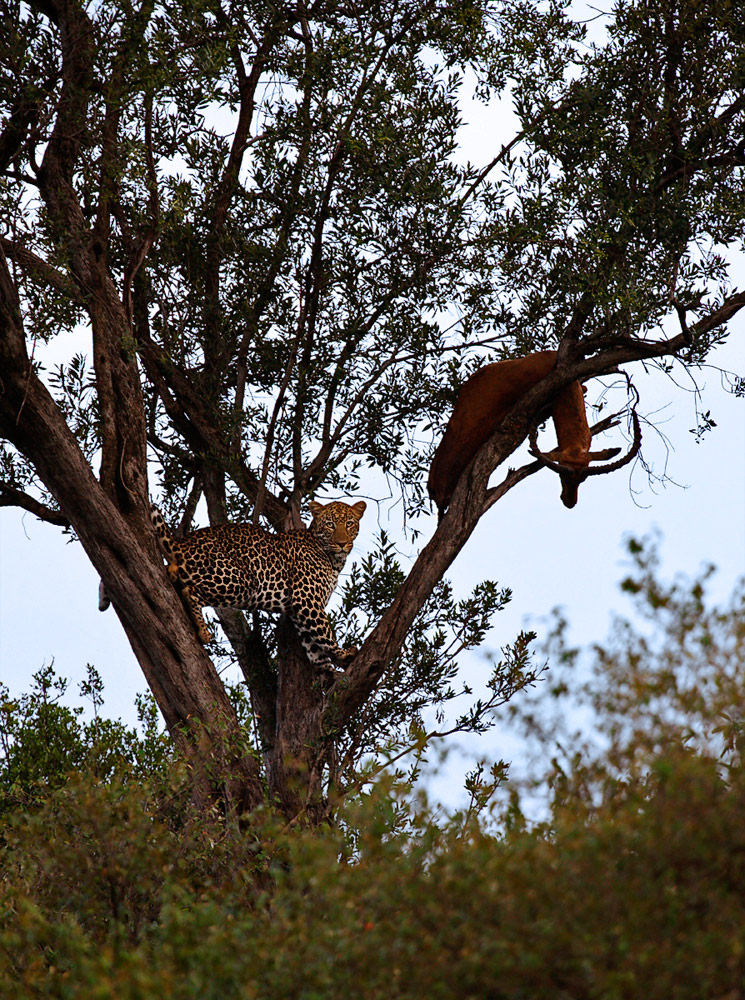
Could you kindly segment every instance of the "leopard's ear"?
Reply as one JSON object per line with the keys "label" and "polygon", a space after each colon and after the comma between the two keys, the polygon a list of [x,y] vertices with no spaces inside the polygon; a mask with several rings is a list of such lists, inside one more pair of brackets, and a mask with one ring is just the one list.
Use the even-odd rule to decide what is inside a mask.
{"label": "leopard's ear", "polygon": [[323,510],[326,505],[316,502],[318,501],[310,500],[309,503],[309,510],[313,519],[315,519]]}
{"label": "leopard's ear", "polygon": [[362,501],[359,501],[351,506],[351,509],[354,513],[357,519],[360,520],[366,508],[366,502]]}

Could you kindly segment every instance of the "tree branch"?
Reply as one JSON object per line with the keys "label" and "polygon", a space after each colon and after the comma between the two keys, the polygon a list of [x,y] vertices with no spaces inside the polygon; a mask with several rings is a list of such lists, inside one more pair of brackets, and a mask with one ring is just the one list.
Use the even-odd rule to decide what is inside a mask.
{"label": "tree branch", "polygon": [[[146,371],[176,427],[189,443],[194,452],[212,455],[220,461],[243,493],[255,503],[260,489],[259,480],[245,463],[240,453],[233,451],[210,416],[207,407],[189,381],[163,350],[152,338],[148,329],[145,316],[136,323],[136,336],[142,350],[141,355]],[[288,508],[277,498],[267,491],[264,504],[266,517],[277,530],[281,530],[289,514]]]}
{"label": "tree branch", "polygon": [[15,263],[34,280],[50,287],[68,297],[70,301],[82,308],[85,304],[84,299],[75,285],[64,274],[53,267],[32,251],[5,237],[0,236],[0,244],[8,259]]}
{"label": "tree branch", "polygon": [[54,19],[59,26],[62,55],[62,89],[57,106],[55,123],[43,157],[39,174],[39,183],[50,210],[57,225],[66,226],[71,237],[79,239],[85,227],[84,217],[73,188],[72,179],[86,125],[89,95],[93,78],[94,46],[92,27],[86,14],[74,4],[59,0],[46,0],[37,6]]}
{"label": "tree branch", "polygon": [[70,522],[59,510],[42,503],[31,496],[4,481],[0,480],[0,506],[17,506],[33,514],[41,520],[61,527],[70,528]]}
{"label": "tree branch", "polygon": [[542,467],[541,461],[535,461],[517,469],[509,469],[507,474],[502,483],[495,487],[488,489],[485,494],[483,508],[484,514],[510,490],[520,482],[539,471]]}
{"label": "tree branch", "polygon": [[42,108],[42,97],[50,98],[59,79],[58,74],[54,74],[42,80],[41,85],[24,88],[12,106],[4,127],[0,136],[0,171],[6,171],[9,165],[26,140],[32,127],[38,123]]}
{"label": "tree branch", "polygon": [[[286,23],[286,13],[280,4],[274,11],[274,20],[269,22],[254,56],[250,73],[246,74],[244,63],[237,44],[231,44],[230,51],[237,77],[240,99],[238,119],[227,162],[217,185],[210,229],[207,240],[205,262],[205,286],[206,352],[211,364],[219,364],[223,352],[220,334],[220,266],[223,249],[224,231],[231,200],[235,191],[241,166],[248,141],[255,108],[255,94],[268,57],[277,42]],[[222,4],[217,4],[219,21],[227,26],[228,19],[222,8]]]}
{"label": "tree branch", "polygon": [[315,336],[316,320],[320,297],[323,287],[323,248],[324,232],[335,182],[346,154],[345,140],[362,105],[363,98],[384,67],[386,58],[393,47],[410,31],[414,23],[434,6],[434,0],[428,0],[426,4],[411,8],[411,13],[402,22],[396,34],[384,34],[384,41],[375,63],[370,70],[364,72],[347,115],[336,131],[335,142],[327,170],[326,181],[316,217],[310,258],[306,271],[302,308],[307,325],[303,348],[293,421],[293,439],[294,493],[298,490],[302,474],[301,455],[301,431],[307,392],[306,377]]}
{"label": "tree branch", "polygon": [[152,124],[152,93],[147,91],[144,101],[144,120],[146,173],[146,183],[148,190],[148,205],[150,216],[150,223],[136,240],[123,278],[122,298],[129,327],[133,326],[133,311],[132,284],[154,243],[158,233],[160,214],[157,180],[153,151]]}

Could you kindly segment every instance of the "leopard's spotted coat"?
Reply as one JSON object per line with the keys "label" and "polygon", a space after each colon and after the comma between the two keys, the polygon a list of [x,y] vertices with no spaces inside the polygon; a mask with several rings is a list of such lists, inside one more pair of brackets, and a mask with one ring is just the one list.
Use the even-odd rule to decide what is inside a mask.
{"label": "leopard's spotted coat", "polygon": [[259,527],[247,524],[231,524],[199,529],[178,540],[172,535],[157,507],[151,507],[151,517],[173,581],[180,588],[201,640],[206,643],[212,638],[200,610],[205,606],[221,606],[247,610],[286,613],[292,621],[311,662],[317,665],[344,664],[355,655],[356,649],[340,649],[335,640],[325,609],[357,533],[366,504],[362,500],[352,505],[337,501],[326,505],[310,502],[312,522],[309,528],[274,535]]}

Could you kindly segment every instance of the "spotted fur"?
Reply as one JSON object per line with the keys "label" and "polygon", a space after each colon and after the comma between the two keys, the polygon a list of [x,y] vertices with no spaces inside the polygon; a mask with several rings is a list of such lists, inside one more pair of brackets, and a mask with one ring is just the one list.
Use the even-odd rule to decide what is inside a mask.
{"label": "spotted fur", "polygon": [[168,574],[181,591],[201,640],[206,643],[212,638],[202,615],[202,606],[219,606],[287,614],[294,624],[311,663],[326,666],[331,662],[343,665],[355,655],[356,648],[340,649],[335,640],[325,609],[357,533],[366,504],[362,500],[352,505],[337,501],[326,505],[310,502],[312,522],[309,528],[274,535],[259,527],[247,524],[231,524],[199,529],[181,539],[173,537],[157,507],[151,507],[152,522],[168,564]]}

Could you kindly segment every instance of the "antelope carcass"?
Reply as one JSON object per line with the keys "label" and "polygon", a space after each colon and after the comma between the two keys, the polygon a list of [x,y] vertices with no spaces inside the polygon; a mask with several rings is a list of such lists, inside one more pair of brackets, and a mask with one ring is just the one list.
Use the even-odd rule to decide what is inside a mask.
{"label": "antelope carcass", "polygon": [[[528,391],[550,373],[556,362],[556,351],[542,351],[520,358],[503,361],[484,366],[463,384],[441,442],[434,455],[428,479],[428,490],[441,518],[448,506],[461,474],[495,432],[507,414]],[[534,453],[546,466],[559,473],[562,483],[562,500],[568,508],[576,505],[578,485],[591,473],[611,471],[630,461],[638,450],[641,440],[638,423],[634,413],[635,440],[631,452],[617,463],[589,471],[589,462],[605,460],[618,454],[618,448],[593,452],[589,450],[593,434],[612,426],[609,418],[590,428],[587,422],[582,385],[574,381],[559,392],[547,412],[538,415],[539,423],[550,413],[553,418],[557,434],[557,448],[545,455],[538,451],[534,432],[531,438]]]}
{"label": "antelope carcass", "polygon": [[554,400],[551,411],[557,438],[557,448],[547,453],[540,452],[537,445],[537,428],[532,429],[530,436],[531,453],[549,468],[558,473],[561,483],[561,500],[568,509],[576,506],[579,486],[589,476],[612,472],[629,463],[638,453],[641,443],[641,432],[636,410],[631,410],[634,433],[633,443],[628,453],[619,460],[606,465],[590,468],[590,463],[606,461],[620,453],[620,447],[590,451],[592,437],[616,423],[615,417],[607,417],[590,428],[587,422],[583,387],[577,382],[572,382],[563,389]]}

